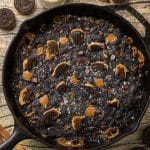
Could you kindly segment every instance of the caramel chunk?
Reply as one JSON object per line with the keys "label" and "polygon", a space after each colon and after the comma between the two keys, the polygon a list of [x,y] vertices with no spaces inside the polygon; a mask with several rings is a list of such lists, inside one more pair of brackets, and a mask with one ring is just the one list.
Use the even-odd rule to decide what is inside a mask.
{"label": "caramel chunk", "polygon": [[105,85],[103,80],[98,78],[96,79],[95,80],[95,84],[97,87],[101,88]]}
{"label": "caramel chunk", "polygon": [[107,35],[105,39],[105,42],[108,43],[113,43],[117,40],[117,36],[116,36],[112,33],[111,33]]}
{"label": "caramel chunk", "polygon": [[35,38],[36,37],[34,33],[29,32],[25,34],[25,37],[29,39],[30,41],[30,45],[32,42]]}
{"label": "caramel chunk", "polygon": [[122,64],[118,64],[117,66],[116,64],[115,73],[117,75],[118,75],[122,72],[123,72],[125,77],[126,79],[126,75],[128,71],[126,67],[127,66],[125,66]]}
{"label": "caramel chunk", "polygon": [[53,54],[50,48],[47,48],[46,51],[45,56],[47,60],[53,60],[55,58],[55,54]]}
{"label": "caramel chunk", "polygon": [[77,84],[80,82],[75,75],[73,75],[70,77],[70,81],[71,83],[76,85]]}
{"label": "caramel chunk", "polygon": [[68,43],[69,41],[70,40],[66,37],[60,37],[59,42],[61,45],[64,45]]}
{"label": "caramel chunk", "polygon": [[23,79],[27,81],[30,81],[32,77],[32,73],[28,71],[24,71],[23,74]]}
{"label": "caramel chunk", "polygon": [[39,102],[41,106],[42,107],[46,107],[49,101],[48,95],[42,95],[44,96],[40,97]]}
{"label": "caramel chunk", "polygon": [[117,128],[113,128],[111,127],[107,129],[104,133],[105,137],[110,140],[114,139],[119,133],[119,129]]}
{"label": "caramel chunk", "polygon": [[68,62],[62,62],[58,64],[54,69],[53,74],[52,72],[52,77],[57,77],[64,72],[69,71],[67,70],[71,69],[71,64]]}
{"label": "caramel chunk", "polygon": [[129,45],[133,43],[133,39],[130,37],[129,36],[126,40],[126,44],[128,44]]}
{"label": "caramel chunk", "polygon": [[85,111],[85,115],[89,117],[93,117],[94,116],[96,112],[96,108],[93,106],[88,106]]}
{"label": "caramel chunk", "polygon": [[78,130],[79,130],[80,125],[83,120],[85,117],[86,116],[74,116],[72,119],[72,127],[75,131]]}
{"label": "caramel chunk", "polygon": [[120,101],[116,98],[115,98],[112,100],[107,101],[108,106],[109,105],[116,106],[118,107],[120,105]]}
{"label": "caramel chunk", "polygon": [[22,106],[26,104],[25,97],[27,95],[28,91],[27,87],[26,87],[22,89],[19,96],[19,104]]}
{"label": "caramel chunk", "polygon": [[68,140],[64,137],[61,137],[57,139],[57,143],[60,145],[67,147],[71,147],[76,148],[81,147],[85,144],[84,143],[83,139],[75,140]]}
{"label": "caramel chunk", "polygon": [[43,54],[44,49],[42,48],[44,47],[40,46],[37,48],[37,54],[38,56]]}
{"label": "caramel chunk", "polygon": [[28,63],[28,59],[24,59],[26,60],[23,60],[23,70],[26,70]]}
{"label": "caramel chunk", "polygon": [[132,53],[133,57],[138,59],[139,65],[139,67],[142,67],[144,64],[145,59],[144,56],[141,51],[136,48],[137,47],[132,47]]}

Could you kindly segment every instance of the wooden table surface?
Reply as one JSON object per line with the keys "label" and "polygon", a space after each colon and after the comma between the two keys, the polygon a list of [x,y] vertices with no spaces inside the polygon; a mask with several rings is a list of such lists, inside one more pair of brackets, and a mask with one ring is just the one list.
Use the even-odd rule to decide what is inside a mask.
{"label": "wooden table surface", "polygon": [[[17,21],[17,25],[14,29],[10,31],[6,31],[0,30],[0,76],[1,77],[3,61],[5,54],[5,53],[10,42],[13,38],[18,30],[20,25],[23,21],[44,11],[45,9],[42,8],[38,1],[39,0],[35,0],[36,2],[36,9],[34,13],[28,16],[23,16],[19,14],[16,10],[13,5],[13,0],[0,0],[0,8],[6,7],[12,9],[16,16]],[[140,126],[136,132],[128,136],[127,136],[118,142],[114,144],[107,149],[112,150],[128,150],[132,147],[139,146],[145,147],[146,146],[142,145],[141,135],[142,131],[146,126],[150,125],[150,106],[149,106],[141,122]],[[0,122],[6,129],[7,130],[11,132],[13,129],[14,121],[12,116],[6,104],[2,89],[2,80],[0,77]],[[44,145],[34,140],[29,139],[31,140],[27,140],[21,141],[21,143],[26,149],[27,150],[50,150],[50,148],[48,148]],[[122,10],[124,11],[119,11],[118,13],[123,16],[133,24],[135,28],[139,31],[142,36],[144,36],[145,31],[143,26],[140,24],[138,20],[134,18],[131,14],[126,11]],[[137,4],[131,5],[135,8],[150,22],[150,3],[145,3],[141,4]],[[96,4],[101,5],[106,5],[106,3],[99,2],[101,1],[99,0],[73,0],[73,2],[84,2]],[[141,2],[143,0],[129,0],[129,2],[133,2],[137,1]]]}

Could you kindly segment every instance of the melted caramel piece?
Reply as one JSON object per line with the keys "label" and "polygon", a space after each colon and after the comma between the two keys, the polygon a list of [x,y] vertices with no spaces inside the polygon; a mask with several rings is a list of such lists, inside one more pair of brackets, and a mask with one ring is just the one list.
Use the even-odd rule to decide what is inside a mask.
{"label": "melted caramel piece", "polygon": [[42,107],[46,107],[49,101],[48,95],[42,95],[44,96],[40,97],[39,102],[41,106]]}
{"label": "melted caramel piece", "polygon": [[73,75],[70,77],[70,81],[71,83],[76,85],[77,84],[80,82],[75,75]]}
{"label": "melted caramel piece", "polygon": [[94,116],[96,112],[96,108],[93,106],[88,106],[85,111],[85,115],[89,117],[93,117]]}
{"label": "melted caramel piece", "polygon": [[71,64],[68,62],[62,62],[58,64],[54,69],[53,74],[52,72],[52,77],[57,77],[62,73],[67,71],[71,68]]}
{"label": "melted caramel piece", "polygon": [[61,45],[67,44],[69,41],[70,40],[66,37],[60,37],[59,42]]}
{"label": "melted caramel piece", "polygon": [[103,80],[98,78],[96,79],[95,80],[95,85],[100,88],[104,86],[105,85]]}
{"label": "melted caramel piece", "polygon": [[78,127],[79,125],[85,117],[86,116],[74,116],[72,119],[72,127],[74,130],[78,130]]}
{"label": "melted caramel piece", "polygon": [[23,70],[26,70],[28,63],[28,59],[24,59],[23,62]]}
{"label": "melted caramel piece", "polygon": [[112,33],[111,33],[107,35],[105,39],[105,42],[108,43],[112,43],[116,41],[117,39],[117,37]]}
{"label": "melted caramel piece", "polygon": [[30,43],[34,40],[36,36],[35,35],[34,33],[28,32],[30,33],[26,33],[25,36],[27,38],[30,40]]}
{"label": "melted caramel piece", "polygon": [[23,79],[27,81],[30,81],[32,77],[32,73],[28,71],[24,71],[23,74]]}
{"label": "melted caramel piece", "polygon": [[144,64],[145,59],[144,56],[141,51],[136,48],[137,47],[132,47],[132,53],[133,57],[138,59],[139,65],[139,67],[142,67]]}
{"label": "melted caramel piece", "polygon": [[133,39],[130,37],[129,36],[126,40],[126,44],[128,44],[129,45],[133,43]]}
{"label": "melted caramel piece", "polygon": [[120,101],[116,98],[115,98],[112,100],[107,101],[107,104],[110,105],[117,106],[117,108],[120,104]]}
{"label": "melted caramel piece", "polygon": [[64,137],[61,137],[57,139],[58,144],[66,147],[73,147],[74,148],[81,147],[85,144],[84,143],[83,139],[75,140],[76,141],[72,140],[68,140]]}
{"label": "melted caramel piece", "polygon": [[40,46],[37,48],[37,54],[38,56],[43,54],[44,49],[42,48],[44,47]]}
{"label": "melted caramel piece", "polygon": [[47,48],[46,51],[45,56],[47,60],[52,60],[56,57],[55,56],[52,52],[50,48]]}
{"label": "melted caramel piece", "polygon": [[116,64],[115,73],[117,75],[119,75],[123,70],[124,74],[124,75],[126,79],[126,75],[128,71],[126,67],[127,66],[125,66],[122,64],[118,64],[117,66]]}
{"label": "melted caramel piece", "polygon": [[25,100],[24,99],[28,92],[28,89],[26,87],[22,89],[19,96],[19,104],[22,106],[26,104]]}
{"label": "melted caramel piece", "polygon": [[105,137],[110,140],[114,139],[119,133],[119,129],[110,127],[110,128],[107,129],[104,133]]}

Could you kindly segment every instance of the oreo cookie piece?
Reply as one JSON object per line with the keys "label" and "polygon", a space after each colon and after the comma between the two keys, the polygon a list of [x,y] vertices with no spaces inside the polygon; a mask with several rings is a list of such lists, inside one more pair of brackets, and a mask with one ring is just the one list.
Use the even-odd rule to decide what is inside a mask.
{"label": "oreo cookie piece", "polygon": [[11,10],[7,8],[3,8],[1,9],[0,10],[0,28],[6,30],[10,30],[16,25],[16,21],[15,16],[12,10]]}
{"label": "oreo cookie piece", "polygon": [[131,148],[131,150],[147,150],[145,148],[141,147],[135,147]]}
{"label": "oreo cookie piece", "polygon": [[147,145],[149,148],[150,146],[150,126],[149,126],[147,127],[143,130],[143,131],[142,135],[143,143]]}
{"label": "oreo cookie piece", "polygon": [[32,13],[35,7],[35,0],[14,0],[14,5],[16,9],[17,9],[19,13],[23,15],[27,15]]}

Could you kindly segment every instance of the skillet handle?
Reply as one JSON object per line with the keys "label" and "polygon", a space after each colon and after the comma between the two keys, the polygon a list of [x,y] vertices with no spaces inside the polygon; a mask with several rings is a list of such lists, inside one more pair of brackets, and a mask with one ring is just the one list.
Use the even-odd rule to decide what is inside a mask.
{"label": "skillet handle", "polygon": [[143,39],[146,44],[146,45],[150,51],[150,24],[139,12],[128,4],[119,4],[121,5],[117,5],[105,6],[103,7],[109,7],[109,9],[110,9],[114,12],[117,10],[125,10],[132,14],[136,19],[140,21],[140,23],[144,26],[145,30],[145,37],[144,35]]}
{"label": "skillet handle", "polygon": [[15,124],[13,133],[12,134],[4,143],[0,145],[0,150],[12,150],[18,142],[23,141],[21,140],[27,139],[30,137],[22,131],[24,130],[20,128],[19,125]]}

